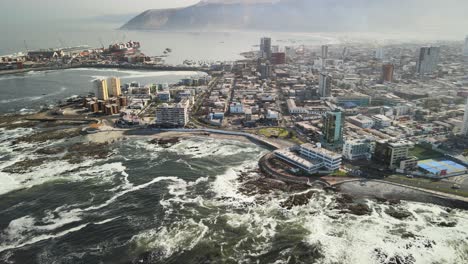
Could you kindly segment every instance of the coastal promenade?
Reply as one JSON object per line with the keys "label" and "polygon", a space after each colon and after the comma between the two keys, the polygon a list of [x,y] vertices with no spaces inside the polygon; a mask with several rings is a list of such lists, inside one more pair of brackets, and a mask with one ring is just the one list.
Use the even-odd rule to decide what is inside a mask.
{"label": "coastal promenade", "polygon": [[445,193],[439,192],[427,189],[395,183],[383,180],[378,180],[374,179],[370,180],[364,179],[352,179],[344,181],[331,185],[334,187],[338,187],[345,184],[350,183],[376,183],[385,184],[391,186],[395,186],[404,188],[416,191],[422,192],[427,194],[436,196],[442,198],[462,201],[468,203],[468,197],[466,197]]}
{"label": "coastal promenade", "polygon": [[294,144],[284,141],[278,141],[280,140],[272,141],[260,136],[248,133],[242,132],[230,131],[214,129],[158,129],[154,131],[166,132],[170,132],[193,133],[209,133],[225,135],[240,136],[248,138],[252,141],[260,144],[274,150],[292,146]]}

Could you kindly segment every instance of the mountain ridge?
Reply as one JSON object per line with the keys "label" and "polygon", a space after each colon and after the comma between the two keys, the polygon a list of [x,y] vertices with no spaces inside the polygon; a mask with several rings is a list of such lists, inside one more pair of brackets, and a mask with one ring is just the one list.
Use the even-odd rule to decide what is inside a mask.
{"label": "mountain ridge", "polygon": [[202,30],[240,30],[244,29],[282,31],[353,31],[388,30],[400,27],[404,28],[437,27],[439,22],[444,26],[468,22],[460,8],[451,7],[450,3],[457,0],[446,0],[442,6],[438,1],[410,0],[314,0],[290,0],[247,2],[237,0],[221,3],[217,1],[204,1],[188,7],[167,9],[153,9],[147,10],[132,19],[122,26],[122,29],[133,30],[189,30],[193,29]]}

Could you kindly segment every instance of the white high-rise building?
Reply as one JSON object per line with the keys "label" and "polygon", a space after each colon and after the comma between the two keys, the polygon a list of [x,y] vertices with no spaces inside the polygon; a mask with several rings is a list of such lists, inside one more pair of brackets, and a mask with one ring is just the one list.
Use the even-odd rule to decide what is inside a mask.
{"label": "white high-rise building", "polygon": [[108,90],[109,96],[113,96],[117,97],[122,95],[121,88],[121,83],[120,78],[114,77],[112,77],[108,79]]}
{"label": "white high-rise building", "polygon": [[464,112],[465,110],[464,115],[462,131],[462,134],[466,136],[468,136],[468,98],[467,96]]}
{"label": "white high-rise building", "polygon": [[179,103],[174,105],[163,104],[157,107],[156,112],[156,124],[161,126],[176,127],[184,127],[188,124],[189,120],[189,100],[184,100]]}
{"label": "white high-rise building", "polygon": [[260,53],[261,57],[266,59],[269,60],[271,59],[272,49],[271,38],[267,37],[263,37],[262,39],[261,37],[260,49]]}
{"label": "white high-rise building", "polygon": [[384,60],[385,56],[385,53],[383,48],[378,48],[375,52],[375,58],[379,60]]}
{"label": "white high-rise building", "polygon": [[321,56],[323,60],[324,58],[324,60],[328,58],[328,48],[330,48],[326,45],[322,45],[321,48]]}
{"label": "white high-rise building", "polygon": [[321,73],[319,79],[319,96],[322,97],[330,97],[331,95],[331,82],[332,76],[325,73]]}
{"label": "white high-rise building", "polygon": [[421,75],[430,74],[437,70],[437,65],[439,60],[440,54],[440,47],[421,47],[417,65],[417,73]]}
{"label": "white high-rise building", "polygon": [[108,95],[108,87],[107,80],[105,79],[98,79],[93,82],[94,84],[95,93],[96,97],[100,100],[108,100],[109,96]]}

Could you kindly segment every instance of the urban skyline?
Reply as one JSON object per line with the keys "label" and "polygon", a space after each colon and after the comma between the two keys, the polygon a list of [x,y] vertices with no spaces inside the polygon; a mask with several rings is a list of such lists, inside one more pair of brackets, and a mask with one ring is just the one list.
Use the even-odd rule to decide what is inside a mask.
{"label": "urban skyline", "polygon": [[0,47],[0,263],[18,264],[81,263],[316,263],[365,264],[468,263],[468,45],[468,33],[464,27],[468,5],[459,1],[387,0],[303,0],[111,1],[45,1],[19,0],[0,4],[6,11],[0,19],[0,35],[5,36]]}

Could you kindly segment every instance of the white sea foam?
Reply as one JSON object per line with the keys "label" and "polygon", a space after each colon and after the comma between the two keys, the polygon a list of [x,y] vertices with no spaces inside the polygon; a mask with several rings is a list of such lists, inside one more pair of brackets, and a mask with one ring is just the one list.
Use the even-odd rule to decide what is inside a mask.
{"label": "white sea foam", "polygon": [[[435,205],[404,202],[398,206],[410,212],[415,216],[402,221],[387,215],[384,210],[390,206],[370,201],[366,202],[373,210],[370,216],[357,216],[341,213],[335,209],[334,195],[319,192],[313,196],[310,203],[287,210],[282,208],[279,204],[289,196],[281,192],[260,196],[247,196],[239,192],[240,183],[238,181],[239,172],[256,166],[257,160],[246,158],[258,156],[263,152],[258,148],[241,143],[226,144],[222,141],[202,141],[189,139],[185,140],[166,150],[153,145],[156,157],[160,151],[176,151],[182,155],[189,155],[195,157],[209,157],[213,151],[218,150],[220,156],[230,156],[236,148],[246,148],[245,152],[246,162],[232,168],[226,165],[226,170],[214,178],[204,177],[192,182],[188,182],[176,177],[160,177],[139,185],[131,183],[125,167],[121,162],[91,167],[76,173],[80,178],[95,177],[102,177],[102,180],[120,178],[121,182],[118,186],[107,191],[114,192],[106,202],[83,209],[72,206],[63,206],[56,209],[53,214],[50,213],[41,221],[48,224],[37,228],[37,221],[29,216],[13,221],[8,228],[9,243],[0,244],[0,252],[9,249],[17,248],[77,231],[89,224],[79,226],[59,233],[52,232],[68,224],[72,225],[88,213],[102,212],[105,207],[109,206],[125,195],[141,190],[162,181],[168,182],[168,194],[160,203],[164,208],[166,224],[162,227],[143,231],[133,237],[132,241],[137,247],[145,250],[160,249],[166,258],[177,252],[193,249],[200,242],[208,240],[218,242],[224,248],[231,247],[230,258],[240,262],[250,262],[252,257],[259,256],[270,251],[278,234],[288,233],[294,227],[301,231],[299,240],[317,248],[325,256],[317,263],[377,263],[376,249],[387,255],[389,259],[397,255],[414,257],[416,263],[466,263],[468,259],[466,237],[468,237],[468,218],[465,211],[457,210],[448,211],[441,207]],[[217,227],[219,220],[225,221],[231,230],[242,229],[242,233],[237,240],[227,241],[225,232]],[[276,263],[287,263],[293,251],[283,250]],[[442,227],[436,224],[441,221],[457,223],[455,227]],[[416,238],[402,238],[402,232],[411,232]],[[206,193],[195,193],[201,186],[206,187]],[[115,218],[94,223],[103,224],[116,220]],[[150,144],[141,144],[142,148]]]}
{"label": "white sea foam", "polygon": [[202,221],[196,222],[192,219],[190,219],[183,223],[183,228],[177,228],[169,229],[164,227],[160,230],[152,230],[133,237],[132,239],[137,245],[137,247],[146,248],[161,249],[166,257],[170,256],[175,252],[191,249],[199,243],[205,236],[208,233],[209,229]]}
{"label": "white sea foam", "polygon": [[104,203],[100,205],[93,206],[86,209],[84,210],[87,211],[98,210],[108,206],[113,203],[119,198],[129,193],[137,191],[148,187],[154,184],[155,183],[163,181],[176,181],[180,180],[179,178],[175,177],[158,177],[149,182],[140,185],[134,186],[123,191],[121,191],[117,193]]}
{"label": "white sea foam", "polygon": [[98,76],[92,76],[90,77],[107,78],[112,76],[119,75],[121,79],[133,79],[154,77],[169,76],[178,76],[187,77],[199,75],[206,75],[205,73],[194,71],[145,71],[131,70],[109,69],[105,69],[83,68],[77,69],[68,69],[65,71],[84,72],[92,72],[90,73],[99,72],[104,75]]}
{"label": "white sea foam", "polygon": [[[198,202],[205,208],[212,208],[211,213],[204,213],[201,221],[196,221],[187,216],[180,220],[165,226],[161,229],[149,230],[143,232],[132,239],[139,248],[162,250],[166,257],[182,250],[189,250],[193,247],[194,235],[204,230],[196,225],[201,222],[208,226],[221,218],[227,219],[227,224],[235,229],[240,228],[247,231],[247,235],[236,242],[226,241],[224,235],[210,230],[197,237],[198,241],[209,238],[214,241],[224,241],[224,247],[233,247],[235,261],[250,261],[252,256],[258,256],[271,250],[273,241],[278,232],[287,232],[290,227],[294,226],[304,230],[303,241],[318,249],[325,256],[319,263],[378,263],[378,250],[387,256],[386,262],[397,256],[414,258],[415,264],[424,263],[466,263],[468,259],[467,249],[468,245],[465,239],[468,235],[468,218],[465,211],[454,210],[449,213],[442,207],[428,204],[403,202],[400,207],[411,212],[414,216],[402,221],[387,215],[384,210],[390,206],[371,201],[366,201],[373,212],[368,216],[358,216],[343,214],[334,209],[334,195],[321,192],[313,196],[309,204],[295,207],[290,210],[283,209],[279,204],[289,195],[280,193],[272,194],[262,200],[261,204],[257,203],[254,197],[247,197],[239,192],[238,171],[256,165],[251,160],[238,167],[230,168],[208,185],[210,190],[216,194],[215,199],[191,195],[191,186],[180,183],[174,184],[173,197],[161,201],[167,214],[180,213],[180,204]],[[182,207],[185,211],[191,214],[197,219],[201,216],[198,210],[192,206],[186,208]],[[284,259],[278,259],[276,263],[288,263],[291,252],[286,250],[281,253]],[[451,228],[441,227],[433,222],[457,222],[456,227]],[[402,238],[403,232],[411,232],[416,238]],[[176,205],[179,210],[170,210]]]}
{"label": "white sea foam", "polygon": [[42,230],[52,230],[56,227],[63,226],[68,223],[72,223],[77,219],[64,220],[60,223],[53,226],[47,226],[43,227],[34,225],[35,222],[33,218],[28,216],[12,221],[10,224],[7,231],[10,236],[11,233],[13,238],[17,238],[19,234],[21,239],[17,239],[12,242],[3,242],[0,246],[0,253],[9,250],[20,248],[37,243],[43,241],[51,239],[59,238],[71,233],[79,231],[91,224],[96,225],[100,225],[108,223],[118,218],[113,218],[97,222],[85,223],[69,229],[60,232],[36,235],[32,237],[28,238],[24,236],[25,232],[33,229],[41,231]]}
{"label": "white sea foam", "polygon": [[193,138],[188,139],[184,139],[167,150],[183,155],[189,155],[195,158],[202,158],[214,156],[218,156],[222,157],[233,156],[244,154],[253,154],[258,153],[258,147],[253,144],[243,143],[238,141],[230,140],[222,140],[209,138],[205,139]]}
{"label": "white sea foam", "polygon": [[[17,174],[13,174],[0,171],[0,194],[4,194],[19,189],[29,188],[52,181],[61,179],[69,181],[80,181],[85,178],[80,177],[80,173],[67,176],[64,175],[65,172],[74,170],[83,167],[91,166],[95,162],[91,160],[86,160],[85,162],[78,164],[71,164],[65,161],[57,160],[59,161],[49,161],[37,167],[31,172]],[[1,166],[3,168],[23,159],[19,156]]]}
{"label": "white sea foam", "polygon": [[27,78],[31,78],[39,76],[44,74],[47,72],[51,72],[49,71],[30,71],[24,74],[18,74],[10,75],[0,76],[0,81],[6,80],[10,80]]}

